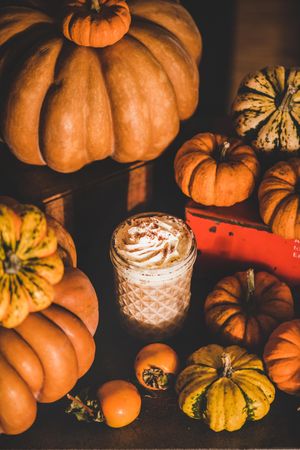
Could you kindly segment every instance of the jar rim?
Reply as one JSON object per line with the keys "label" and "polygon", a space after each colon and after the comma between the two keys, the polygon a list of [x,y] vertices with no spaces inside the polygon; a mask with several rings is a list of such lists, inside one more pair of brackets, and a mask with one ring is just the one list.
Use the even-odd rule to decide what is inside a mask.
{"label": "jar rim", "polygon": [[[196,259],[197,251],[196,241],[195,236],[192,230],[188,224],[181,218],[173,215],[166,212],[156,211],[146,212],[138,213],[128,217],[118,224],[118,226],[114,230],[110,242],[110,258],[114,266],[116,267],[121,265],[124,269],[141,273],[146,272],[150,274],[154,274],[155,272],[159,271],[162,275],[170,271],[175,271],[182,268],[184,266],[189,264],[191,260]],[[166,267],[140,267],[133,264],[128,263],[123,257],[119,255],[115,247],[114,239],[118,231],[123,224],[129,220],[137,218],[147,217],[151,216],[167,216],[173,218],[182,222],[188,231],[190,235],[191,239],[191,244],[189,252],[183,259],[175,261],[170,265]]]}

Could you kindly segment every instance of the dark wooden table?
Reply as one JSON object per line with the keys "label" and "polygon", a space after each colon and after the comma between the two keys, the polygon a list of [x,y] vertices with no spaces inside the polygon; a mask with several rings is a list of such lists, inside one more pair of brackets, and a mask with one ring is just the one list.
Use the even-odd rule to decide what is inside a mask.
{"label": "dark wooden table", "polygon": [[[142,410],[138,419],[128,426],[121,429],[111,429],[104,424],[80,423],[64,412],[67,402],[66,397],[52,404],[39,404],[37,422],[26,432],[17,436],[0,436],[0,449],[9,450],[57,449],[186,448],[295,448],[300,447],[300,413],[296,410],[300,403],[300,399],[277,391],[275,400],[268,415],[260,421],[247,423],[241,430],[231,433],[227,432],[215,433],[203,422],[190,419],[181,412],[177,404],[176,393],[172,391],[158,395],[152,395],[139,388],[143,397]],[[95,336],[97,347],[96,357],[92,368],[78,383],[71,393],[77,393],[86,386],[95,387],[103,382],[111,379],[120,378],[134,382],[133,363],[136,354],[143,343],[127,335],[119,324],[114,298],[112,269],[108,254],[110,237],[115,226],[128,215],[125,210],[115,207],[114,198],[106,209],[89,203],[88,195],[81,198],[87,205],[82,209],[78,208],[74,238],[77,245],[79,255],[79,267],[87,273],[94,285],[98,295],[100,304],[100,324]],[[222,121],[214,121],[213,125],[194,117],[188,124],[171,147],[154,164],[152,178],[153,195],[144,209],[155,211],[163,211],[183,217],[186,199],[176,186],[173,173],[173,162],[175,151],[183,140],[208,126],[212,129],[222,130]],[[183,329],[178,335],[167,341],[178,353],[183,367],[188,355],[197,348],[208,343],[216,342],[206,330],[203,318],[203,301],[217,280],[225,274],[226,270],[204,275],[204,268],[199,258],[195,265],[192,283],[192,296],[190,313]],[[93,217],[86,217],[84,213],[93,211]],[[295,292],[295,301],[299,303],[299,293]],[[297,312],[299,318],[299,305]]]}

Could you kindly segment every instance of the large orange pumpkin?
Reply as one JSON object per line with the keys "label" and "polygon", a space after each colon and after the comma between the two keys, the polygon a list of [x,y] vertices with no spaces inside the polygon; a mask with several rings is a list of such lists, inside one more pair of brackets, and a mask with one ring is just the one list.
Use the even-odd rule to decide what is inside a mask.
{"label": "large orange pumpkin", "polygon": [[294,320],[283,323],[276,328],[271,335],[265,347],[263,356],[269,377],[271,378],[278,388],[290,394],[300,395],[300,319],[294,319]]}
{"label": "large orange pumpkin", "polygon": [[190,197],[196,202],[200,203],[207,206],[229,206],[247,199],[251,194],[255,186],[256,181],[259,174],[260,166],[253,149],[249,146],[244,144],[241,140],[234,138],[229,138],[223,135],[210,133],[200,133],[184,143],[177,153],[174,161],[175,177],[177,183],[184,194]]}
{"label": "large orange pumpkin", "polygon": [[269,225],[273,233],[277,234],[287,239],[300,239],[300,210],[299,206],[300,202],[300,158],[291,158],[287,161],[281,161],[275,164],[274,166],[267,170],[259,187],[258,193],[260,214],[264,222]]}
{"label": "large orange pumpkin", "polygon": [[29,428],[35,420],[37,407],[37,402],[53,402],[65,395],[75,384],[79,378],[89,369],[94,359],[95,351],[95,344],[93,338],[98,322],[98,303],[96,294],[88,278],[79,269],[67,268],[61,282],[55,286],[54,303],[48,308],[38,313],[31,313],[20,325],[13,329],[0,328],[0,432],[8,434],[18,434]]}
{"label": "large orange pumpkin", "polygon": [[[87,10],[89,2],[82,0],[67,3],[66,8],[62,8],[63,2],[55,0],[48,2],[41,0],[3,0],[0,7],[0,77],[1,107],[0,128],[2,136],[15,156],[25,163],[48,166],[59,172],[72,172],[95,160],[103,159],[109,156],[120,162],[131,162],[137,160],[150,160],[158,156],[178,134],[180,120],[186,119],[192,115],[198,103],[199,74],[197,65],[201,54],[201,36],[192,18],[182,5],[172,0],[127,0],[132,22],[127,33],[114,44],[108,39],[105,47],[93,49],[93,29],[104,22],[96,16],[103,10],[114,16],[117,0],[104,1],[99,13]],[[118,35],[121,26],[118,20],[106,34],[106,39],[116,30]],[[69,40],[78,38],[79,34],[84,35],[80,46]],[[87,23],[81,24],[81,8],[87,18]]]}

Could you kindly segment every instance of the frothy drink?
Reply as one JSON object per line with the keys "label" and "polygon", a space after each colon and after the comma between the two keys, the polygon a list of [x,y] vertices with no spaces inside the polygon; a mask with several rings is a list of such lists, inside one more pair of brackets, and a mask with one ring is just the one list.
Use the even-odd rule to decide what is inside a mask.
{"label": "frothy drink", "polygon": [[197,252],[193,233],[183,220],[170,215],[158,213],[149,213],[134,216],[121,223],[113,233],[110,252],[115,271],[115,278],[116,292],[121,319],[128,332],[144,340],[153,341],[169,337],[175,334],[182,326],[188,311],[190,300],[190,287],[192,271]]}

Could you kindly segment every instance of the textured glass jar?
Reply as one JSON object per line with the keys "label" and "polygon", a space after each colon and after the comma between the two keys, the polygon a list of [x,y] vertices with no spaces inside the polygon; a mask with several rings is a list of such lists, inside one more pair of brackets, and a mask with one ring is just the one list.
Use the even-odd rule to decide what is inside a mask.
{"label": "textured glass jar", "polygon": [[182,258],[174,262],[168,267],[147,268],[143,267],[137,267],[129,263],[120,256],[116,247],[115,238],[120,227],[126,222],[132,219],[155,216],[168,216],[162,213],[152,212],[133,216],[127,219],[116,228],[111,239],[110,255],[114,268],[116,297],[122,324],[130,334],[147,341],[155,341],[170,337],[177,333],[181,328],[187,315],[190,303],[190,290],[193,267],[197,254],[196,244],[194,234],[184,221],[169,215],[178,221],[190,237],[190,246],[189,253]]}

